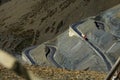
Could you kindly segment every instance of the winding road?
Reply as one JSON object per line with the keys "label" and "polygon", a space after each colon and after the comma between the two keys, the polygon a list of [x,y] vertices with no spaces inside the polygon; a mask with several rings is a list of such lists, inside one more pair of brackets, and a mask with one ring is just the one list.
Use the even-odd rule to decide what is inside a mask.
{"label": "winding road", "polygon": [[94,45],[88,40],[83,39],[82,34],[78,29],[78,24],[79,26],[82,22],[83,23],[83,21],[81,22],[79,22],[70,26],[79,36],[82,40],[86,40],[85,41],[89,46],[92,50],[94,50],[97,55],[103,60],[104,60],[104,61],[106,65],[108,70],[110,70],[112,68],[112,64],[105,54],[100,50],[98,49],[100,48],[98,48]]}
{"label": "winding road", "polygon": [[57,67],[59,68],[63,68],[54,60],[54,55],[56,51],[56,48],[53,46],[47,46],[48,50],[49,49],[46,55],[47,59]]}
{"label": "winding road", "polygon": [[[45,46],[48,48],[48,52],[46,54],[46,58],[58,68],[62,68],[54,59],[54,53],[56,52],[56,48],[52,46],[47,46],[49,45]],[[27,58],[31,63],[31,64],[36,65],[37,64],[32,57],[30,53],[31,50],[36,48],[38,46],[34,46],[30,47],[24,50],[24,53]]]}
{"label": "winding road", "polygon": [[30,52],[31,50],[36,48],[38,46],[33,46],[31,47],[30,47],[26,49],[23,51],[28,60],[32,63],[30,64],[34,64],[35,66],[36,63],[31,56]]}
{"label": "winding road", "polygon": [[[79,36],[82,40],[85,40],[86,44],[88,44],[89,47],[93,50],[94,50],[97,55],[104,61],[106,65],[108,70],[110,70],[112,68],[112,64],[105,54],[98,48],[94,45],[88,40],[86,40],[82,37],[82,33],[78,30],[78,25],[82,24],[84,21],[80,21],[82,22],[79,22],[70,26]],[[48,52],[46,54],[46,58],[57,67],[60,68],[62,68],[61,65],[58,64],[54,59],[54,55],[56,51],[56,48],[55,47],[51,45],[47,45],[46,47],[48,48]],[[24,52],[27,57],[32,64],[36,64],[32,57],[30,53],[31,50],[37,47],[38,46],[32,46],[34,47],[27,48]]]}

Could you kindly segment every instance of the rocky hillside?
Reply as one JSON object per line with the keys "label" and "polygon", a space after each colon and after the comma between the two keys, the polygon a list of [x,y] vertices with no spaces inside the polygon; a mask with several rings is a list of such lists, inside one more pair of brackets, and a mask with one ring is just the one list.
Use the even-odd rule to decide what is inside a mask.
{"label": "rocky hillside", "polygon": [[34,45],[39,44],[53,38],[67,29],[69,25],[86,17],[95,15],[102,11],[103,11],[119,3],[120,3],[120,0],[112,1],[114,0],[109,0],[109,4],[108,5],[108,0],[28,0],[12,0],[0,6],[0,48],[1,48],[11,53],[21,53],[26,47]]}
{"label": "rocky hillside", "polygon": [[[0,49],[3,49],[13,54],[19,54],[26,48],[30,46],[39,44],[55,37],[66,30],[69,26],[69,25],[82,19],[91,16],[93,16],[115,5],[120,3],[120,0],[75,0],[11,0],[8,2],[5,1],[9,0],[4,0],[0,0]],[[33,71],[36,75],[40,76],[46,80],[72,80],[102,80],[104,79],[106,74],[90,71],[69,71],[61,69],[57,69],[45,67],[35,66],[26,66],[28,69]],[[0,80],[24,80],[24,79],[18,76],[16,76],[14,72],[7,70],[7,69],[0,66]],[[3,4],[3,1],[7,3]],[[109,1],[109,5],[108,2],[108,1]]]}

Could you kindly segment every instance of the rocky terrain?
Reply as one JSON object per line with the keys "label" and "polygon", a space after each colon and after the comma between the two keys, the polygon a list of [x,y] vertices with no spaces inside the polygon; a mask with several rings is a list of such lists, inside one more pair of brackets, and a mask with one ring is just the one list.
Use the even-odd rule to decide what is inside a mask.
{"label": "rocky terrain", "polygon": [[[105,73],[101,73],[92,71],[69,71],[61,69],[54,68],[50,67],[46,67],[32,66],[28,66],[27,64],[26,68],[27,66],[27,69],[32,71],[35,75],[40,77],[44,79],[45,80],[105,80],[103,79],[107,76],[106,75]],[[7,70],[7,69],[0,66],[0,80],[26,80],[23,78],[18,76],[12,71]]]}
{"label": "rocky terrain", "polygon": [[119,3],[120,1],[120,0],[112,1],[114,0],[109,0],[109,5],[107,0],[65,0],[42,0],[19,0],[21,1],[16,0],[12,0],[0,6],[0,48],[1,48],[11,53],[20,53],[27,47],[38,44],[42,44],[41,43],[53,38],[54,37],[66,30],[69,26],[69,25],[82,19],[86,17],[95,15]]}
{"label": "rocky terrain", "polygon": [[[68,29],[69,25],[78,21],[82,19],[87,17],[96,15],[101,12],[120,3],[120,0],[115,0],[117,1],[111,0],[12,0],[8,2],[1,5],[0,8],[0,48],[12,54],[12,55],[21,54],[22,51],[29,46],[38,45],[48,40],[52,39],[61,33]],[[57,69],[45,67],[33,66],[26,66],[28,69],[33,71],[36,75],[40,76],[46,80],[72,80],[102,80],[105,78],[106,74],[92,71],[69,71],[61,69]],[[21,80],[23,79],[18,76],[17,76],[11,71],[7,70],[7,69],[0,66],[0,80]],[[109,5],[108,3],[109,1]]]}

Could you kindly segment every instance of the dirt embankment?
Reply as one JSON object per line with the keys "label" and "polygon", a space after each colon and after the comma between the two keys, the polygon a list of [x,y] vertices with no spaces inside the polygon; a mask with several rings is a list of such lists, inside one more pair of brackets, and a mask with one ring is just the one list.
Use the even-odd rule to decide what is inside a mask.
{"label": "dirt embankment", "polygon": [[[50,69],[50,67],[46,67],[32,66],[26,66],[28,70],[31,70],[35,75],[44,79],[45,80],[104,80],[106,76],[106,75],[105,73],[101,73],[92,71],[69,71],[61,69],[56,69],[51,67]],[[14,72],[7,70],[7,69],[0,66],[0,80],[25,80],[24,78],[17,76]]]}
{"label": "dirt embankment", "polygon": [[39,44],[53,38],[67,29],[69,25],[86,17],[95,15],[102,11],[103,11],[119,3],[120,3],[120,0],[113,1],[113,0],[104,0],[28,0],[12,0],[7,3],[0,6],[0,48],[6,50],[11,53],[21,53],[22,50],[27,47],[32,45]]}

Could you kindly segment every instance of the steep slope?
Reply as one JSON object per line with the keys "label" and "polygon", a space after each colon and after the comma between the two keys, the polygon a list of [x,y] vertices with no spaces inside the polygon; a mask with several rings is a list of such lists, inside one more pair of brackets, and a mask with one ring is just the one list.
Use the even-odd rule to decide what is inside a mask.
{"label": "steep slope", "polygon": [[120,0],[112,1],[114,0],[109,0],[109,4],[108,5],[108,0],[66,0],[28,0],[11,0],[11,1],[7,3],[0,6],[0,48],[6,50],[11,53],[19,53],[25,48],[32,45],[39,44],[46,41],[46,40],[51,39],[61,33],[68,28],[68,25],[77,21],[78,21],[83,18],[90,16],[95,15],[100,12],[109,8],[116,4],[120,3]]}

